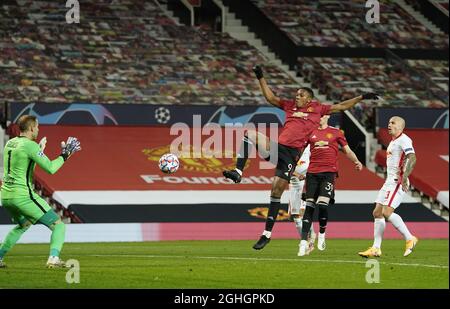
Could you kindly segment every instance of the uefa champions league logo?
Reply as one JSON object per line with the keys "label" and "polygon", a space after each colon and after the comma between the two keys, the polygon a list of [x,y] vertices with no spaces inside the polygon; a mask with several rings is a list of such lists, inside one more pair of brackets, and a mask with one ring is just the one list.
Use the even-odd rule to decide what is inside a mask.
{"label": "uefa champions league logo", "polygon": [[156,121],[160,124],[166,124],[171,118],[170,110],[164,107],[160,107],[155,110],[155,117]]}

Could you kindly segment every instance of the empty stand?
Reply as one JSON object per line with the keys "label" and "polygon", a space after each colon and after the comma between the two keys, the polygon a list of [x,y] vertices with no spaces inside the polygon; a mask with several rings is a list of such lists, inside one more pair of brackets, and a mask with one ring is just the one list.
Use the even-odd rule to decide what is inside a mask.
{"label": "empty stand", "polygon": [[[440,61],[410,60],[406,63],[383,58],[299,58],[299,64],[298,69],[300,74],[315,87],[327,95],[328,100],[339,101],[351,98],[367,91],[372,91],[382,95],[383,100],[376,102],[376,106],[409,107],[446,107],[447,103],[443,100],[448,99],[448,62]],[[373,128],[373,110],[374,102],[362,102],[350,111],[365,125]]]}
{"label": "empty stand", "polygon": [[[229,105],[240,104],[266,104],[255,81],[251,68],[256,63],[264,63],[265,59],[260,52],[245,42],[236,40],[224,33],[217,33],[179,25],[167,17],[157,3],[152,1],[145,2],[136,0],[122,1],[117,4],[104,0],[83,3],[82,22],[72,27],[63,20],[66,10],[65,6],[53,1],[12,1],[0,7],[0,29],[4,34],[0,39],[0,50],[3,56],[0,62],[0,81],[2,96],[11,102],[71,102],[118,103],[205,104]],[[285,73],[273,65],[267,65],[266,69],[278,94],[292,97],[298,85]]]}
{"label": "empty stand", "polygon": [[380,24],[374,27],[367,23],[361,12],[368,11],[365,7],[366,1],[361,0],[333,1],[322,0],[318,1],[280,0],[252,0],[264,13],[298,45],[305,46],[332,47],[360,47],[385,48],[395,48],[448,49],[448,38],[443,34],[434,34],[416,20],[395,3],[386,1],[380,1]]}

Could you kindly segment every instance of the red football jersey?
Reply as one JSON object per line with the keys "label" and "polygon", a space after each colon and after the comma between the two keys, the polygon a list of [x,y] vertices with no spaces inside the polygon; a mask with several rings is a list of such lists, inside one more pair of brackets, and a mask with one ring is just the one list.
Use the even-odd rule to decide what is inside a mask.
{"label": "red football jersey", "polygon": [[326,129],[316,129],[309,138],[309,142],[311,149],[310,163],[308,169],[308,173],[337,172],[338,170],[338,158],[339,144],[342,148],[348,144],[346,139],[342,131],[329,125]]}
{"label": "red football jersey", "polygon": [[312,101],[303,107],[297,107],[294,100],[280,100],[280,106],[285,112],[285,123],[277,141],[282,145],[303,150],[308,142],[308,138],[314,130],[318,127],[322,116],[330,113],[331,105],[323,105],[316,101]]}

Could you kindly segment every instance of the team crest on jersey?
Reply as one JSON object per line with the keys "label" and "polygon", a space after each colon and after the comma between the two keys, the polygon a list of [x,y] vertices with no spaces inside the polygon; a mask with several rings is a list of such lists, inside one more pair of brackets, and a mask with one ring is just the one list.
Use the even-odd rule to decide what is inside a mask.
{"label": "team crest on jersey", "polygon": [[44,157],[44,153],[41,151],[40,151],[36,154],[40,157]]}
{"label": "team crest on jersey", "polygon": [[333,136],[333,134],[331,133],[327,133],[326,136],[326,138],[331,139]]}
{"label": "team crest on jersey", "polygon": [[308,112],[310,113],[314,111],[314,108],[312,107],[308,107],[307,109],[307,113]]}

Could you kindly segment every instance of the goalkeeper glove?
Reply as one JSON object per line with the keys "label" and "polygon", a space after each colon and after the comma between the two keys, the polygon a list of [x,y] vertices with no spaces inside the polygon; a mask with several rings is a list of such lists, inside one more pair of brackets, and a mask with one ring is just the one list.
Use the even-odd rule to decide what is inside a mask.
{"label": "goalkeeper glove", "polygon": [[380,96],[379,95],[375,93],[372,93],[368,92],[370,93],[365,93],[362,95],[362,99],[365,100],[367,99],[372,100],[378,100]]}
{"label": "goalkeeper glove", "polygon": [[253,70],[258,80],[264,77],[263,75],[263,71],[261,67],[262,66],[256,65],[253,68]]}
{"label": "goalkeeper glove", "polygon": [[68,137],[67,141],[65,142],[61,142],[61,146],[62,150],[61,155],[65,161],[74,153],[81,150],[80,142],[74,137]]}

